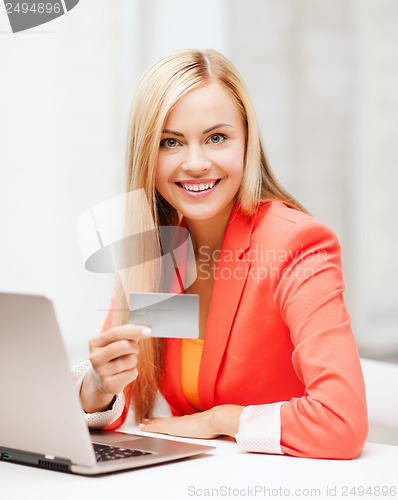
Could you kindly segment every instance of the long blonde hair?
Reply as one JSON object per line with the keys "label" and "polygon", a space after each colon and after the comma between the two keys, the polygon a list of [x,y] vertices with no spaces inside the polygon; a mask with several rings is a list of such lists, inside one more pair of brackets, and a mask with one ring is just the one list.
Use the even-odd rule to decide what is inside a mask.
{"label": "long blonde hair", "polygon": [[[182,96],[210,79],[215,79],[232,97],[242,115],[246,128],[246,153],[242,183],[237,194],[237,200],[243,213],[250,215],[254,214],[260,205],[267,200],[276,199],[282,200],[289,206],[305,211],[303,207],[282,188],[273,175],[267,163],[252,105],[245,85],[237,70],[224,56],[213,50],[181,50],[173,53],[154,64],[143,76],[138,85],[130,111],[126,157],[127,173],[126,181],[127,191],[144,190],[155,229],[167,225],[176,225],[178,221],[178,213],[155,189],[155,175],[159,146],[163,127],[169,112]],[[140,342],[140,350],[137,379],[125,388],[126,398],[131,400],[137,421],[150,416],[162,378],[164,341],[160,339],[149,339]],[[119,283],[116,293],[116,307],[114,319],[115,326],[128,323],[129,310],[123,287]],[[129,282],[134,289],[148,290],[148,283],[144,283],[149,273],[133,271]],[[132,218],[148,220],[143,216],[141,206],[134,206],[134,215],[130,206],[126,212],[126,226],[132,223]]]}

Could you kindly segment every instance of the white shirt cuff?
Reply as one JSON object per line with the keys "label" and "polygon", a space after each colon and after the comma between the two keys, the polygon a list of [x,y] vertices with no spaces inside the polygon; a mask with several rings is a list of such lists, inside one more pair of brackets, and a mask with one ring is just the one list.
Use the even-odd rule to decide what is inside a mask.
{"label": "white shirt cuff", "polygon": [[111,409],[105,411],[92,413],[85,413],[85,419],[87,424],[90,429],[101,429],[115,422],[122,414],[124,409],[125,403],[125,398],[123,393],[120,393],[117,397]]}
{"label": "white shirt cuff", "polygon": [[[92,413],[84,413],[86,422],[89,428],[94,429],[100,429],[106,427],[116,421],[123,413],[125,402],[125,398],[122,391],[116,398],[111,409],[105,411]],[[72,368],[72,374],[78,393],[80,393],[81,386],[84,378],[87,372],[92,368],[91,361],[87,360]]]}
{"label": "white shirt cuff", "polygon": [[280,446],[281,434],[281,426],[280,407],[288,402],[284,401],[275,403],[260,405],[253,405],[245,407],[241,414],[239,424],[238,432],[235,437],[240,451],[257,452],[275,454],[283,454]]}

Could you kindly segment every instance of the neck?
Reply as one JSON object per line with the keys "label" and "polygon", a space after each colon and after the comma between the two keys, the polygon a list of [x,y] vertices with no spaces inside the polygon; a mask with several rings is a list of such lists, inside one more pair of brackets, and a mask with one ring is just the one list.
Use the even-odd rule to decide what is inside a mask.
{"label": "neck", "polygon": [[194,250],[196,255],[200,254],[201,249],[211,256],[216,251],[221,249],[226,229],[234,205],[234,201],[219,213],[210,219],[203,220],[189,219],[185,219],[191,236]]}

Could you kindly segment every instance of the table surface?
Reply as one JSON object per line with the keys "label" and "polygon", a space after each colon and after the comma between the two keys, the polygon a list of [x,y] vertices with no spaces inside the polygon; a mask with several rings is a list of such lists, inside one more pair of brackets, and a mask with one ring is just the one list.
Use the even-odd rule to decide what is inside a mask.
{"label": "table surface", "polygon": [[[366,443],[363,452],[357,459],[347,461],[306,459],[287,456],[238,452],[235,440],[227,438],[205,441],[217,449],[199,457],[97,477],[88,477],[66,474],[0,462],[0,485],[1,499],[83,499],[107,500],[131,498],[142,500],[147,499],[175,500],[194,498],[279,498],[299,496],[309,498],[379,498],[398,499],[398,447],[371,443]],[[126,432],[140,433],[136,426],[126,425],[119,429]],[[188,441],[204,444],[203,440],[187,440]]]}

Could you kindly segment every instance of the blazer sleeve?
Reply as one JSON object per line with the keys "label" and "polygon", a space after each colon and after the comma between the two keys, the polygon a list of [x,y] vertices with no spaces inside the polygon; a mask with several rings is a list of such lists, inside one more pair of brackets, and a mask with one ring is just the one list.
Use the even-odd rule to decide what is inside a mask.
{"label": "blazer sleeve", "polygon": [[289,329],[293,346],[292,363],[298,377],[306,387],[304,396],[275,404],[246,407],[242,413],[237,441],[245,441],[247,451],[280,452],[301,457],[351,459],[361,452],[368,433],[368,423],[364,382],[356,343],[351,329],[350,318],[345,306],[343,297],[344,285],[343,281],[340,246],[336,236],[331,229],[313,218],[293,225],[283,237],[281,246],[288,257],[279,264],[273,285],[273,296],[276,309]]}

